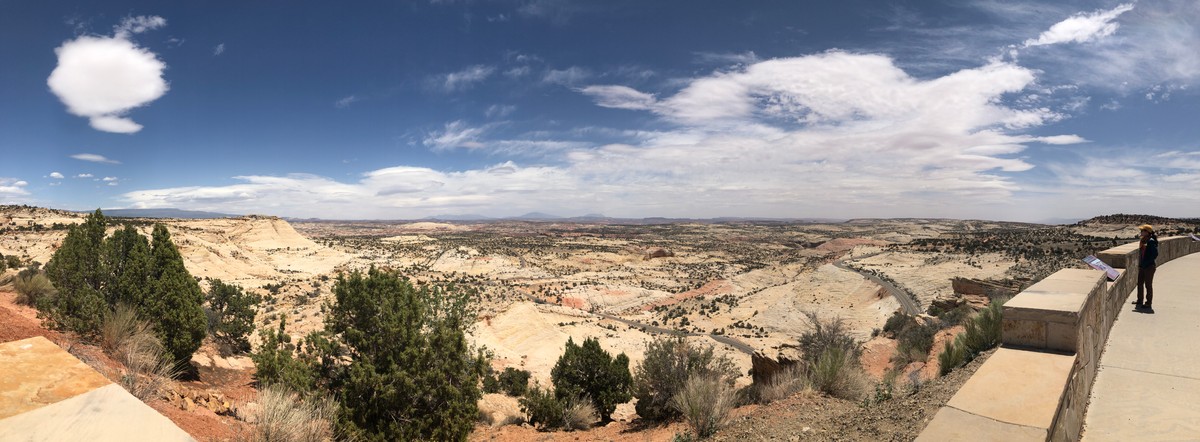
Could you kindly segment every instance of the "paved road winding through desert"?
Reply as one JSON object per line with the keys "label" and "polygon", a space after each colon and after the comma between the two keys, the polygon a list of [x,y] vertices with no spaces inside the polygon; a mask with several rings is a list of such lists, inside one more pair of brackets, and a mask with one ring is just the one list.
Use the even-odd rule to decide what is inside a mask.
{"label": "paved road winding through desert", "polygon": [[[915,316],[923,313],[916,301],[905,292],[897,287],[893,284],[878,277],[870,273],[855,269],[844,264],[845,258],[833,261],[833,265],[837,268],[854,272],[885,288],[900,304],[906,314]],[[871,257],[879,254],[883,252],[876,252],[866,255],[853,258],[860,259]]]}

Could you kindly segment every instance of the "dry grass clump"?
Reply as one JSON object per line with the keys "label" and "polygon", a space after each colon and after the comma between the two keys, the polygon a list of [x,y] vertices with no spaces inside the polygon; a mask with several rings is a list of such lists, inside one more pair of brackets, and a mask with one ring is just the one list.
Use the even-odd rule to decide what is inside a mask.
{"label": "dry grass clump", "polygon": [[727,423],[730,412],[737,403],[737,394],[734,388],[725,378],[712,374],[689,377],[682,389],[674,396],[672,403],[697,435],[702,438],[710,436]]}
{"label": "dry grass clump", "polygon": [[302,401],[297,394],[277,385],[268,385],[259,392],[257,403],[258,407],[254,417],[257,422],[248,440],[262,442],[318,442],[332,440],[334,435],[332,423],[336,410],[332,401],[322,398],[310,398]]}
{"label": "dry grass clump", "polygon": [[115,310],[105,317],[101,325],[100,336],[101,346],[126,366],[127,372],[121,377],[121,383],[125,389],[139,399],[146,400],[153,398],[161,388],[181,373],[181,368],[174,363],[149,323],[138,318],[133,308],[120,304]]}
{"label": "dry grass clump", "polygon": [[810,369],[809,376],[814,388],[831,396],[844,399],[857,400],[863,397],[867,388],[867,383],[865,374],[861,367],[855,354],[840,347],[829,347],[816,360]]}
{"label": "dry grass clump", "polygon": [[57,295],[57,290],[47,276],[43,273],[39,271],[31,272],[23,271],[12,279],[13,286],[18,295],[15,299],[15,303],[32,306],[36,306],[44,300]]}
{"label": "dry grass clump", "polygon": [[758,386],[757,394],[757,398],[760,403],[767,404],[779,400],[785,399],[797,393],[812,389],[812,383],[802,368],[798,366],[794,365],[786,368],[777,373],[762,385]]}
{"label": "dry grass clump", "polygon": [[597,411],[591,400],[584,398],[581,399],[567,399],[563,406],[563,420],[564,428],[569,431],[580,430],[585,430],[600,419]]}
{"label": "dry grass clump", "polygon": [[100,330],[100,345],[112,355],[119,355],[125,343],[135,336],[145,334],[153,334],[149,323],[138,319],[136,309],[124,304],[119,304],[102,322]]}

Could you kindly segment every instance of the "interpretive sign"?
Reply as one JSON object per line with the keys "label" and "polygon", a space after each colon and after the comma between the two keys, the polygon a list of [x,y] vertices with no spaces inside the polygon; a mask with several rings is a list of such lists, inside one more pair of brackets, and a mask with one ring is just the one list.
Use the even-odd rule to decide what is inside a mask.
{"label": "interpretive sign", "polygon": [[1089,255],[1082,259],[1088,265],[1095,269],[1100,270],[1105,272],[1108,279],[1115,281],[1120,275],[1118,271],[1094,256],[1093,255]]}

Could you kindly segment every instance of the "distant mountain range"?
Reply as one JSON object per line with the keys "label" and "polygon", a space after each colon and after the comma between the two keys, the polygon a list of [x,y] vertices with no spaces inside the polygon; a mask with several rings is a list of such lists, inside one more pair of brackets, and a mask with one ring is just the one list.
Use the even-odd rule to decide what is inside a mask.
{"label": "distant mountain range", "polygon": [[194,211],[170,208],[164,208],[162,209],[101,209],[105,216],[112,217],[139,218],[163,218],[186,219],[206,219],[236,217],[241,215],[225,214],[221,213],[198,211]]}

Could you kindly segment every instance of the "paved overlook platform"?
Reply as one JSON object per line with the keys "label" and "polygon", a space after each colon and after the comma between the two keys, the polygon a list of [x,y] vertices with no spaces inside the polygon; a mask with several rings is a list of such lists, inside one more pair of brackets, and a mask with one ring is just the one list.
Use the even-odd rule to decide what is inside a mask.
{"label": "paved overlook platform", "polygon": [[1096,257],[1119,270],[1117,278],[1111,281],[1099,270],[1072,268],[1059,270],[1022,291],[1003,306],[1002,345],[934,416],[916,440],[921,441],[1108,441],[1177,440],[1200,441],[1200,322],[1200,243],[1185,236],[1161,238],[1154,312],[1135,311],[1130,303],[1136,296],[1138,242],[1124,244],[1097,253]]}
{"label": "paved overlook platform", "polygon": [[165,417],[84,363],[41,336],[0,344],[0,442],[71,441],[104,442],[167,441],[195,441],[190,436]]}
{"label": "paved overlook platform", "polygon": [[1082,441],[1200,440],[1200,253],[1194,253],[1160,265],[1155,276],[1154,313],[1136,312],[1129,303],[1136,299],[1136,291],[1130,294],[1112,328],[1106,349],[1103,353],[1087,411]]}

